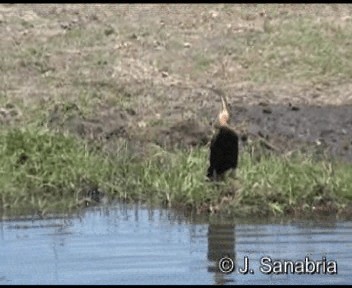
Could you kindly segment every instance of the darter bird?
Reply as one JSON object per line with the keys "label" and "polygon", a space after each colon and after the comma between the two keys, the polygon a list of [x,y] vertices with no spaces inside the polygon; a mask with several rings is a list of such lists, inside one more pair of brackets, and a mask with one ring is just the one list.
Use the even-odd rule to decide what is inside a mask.
{"label": "darter bird", "polygon": [[207,177],[211,180],[217,180],[223,178],[225,172],[231,169],[236,169],[238,162],[238,145],[239,139],[237,134],[229,125],[229,121],[230,117],[226,100],[221,94],[222,108],[218,116],[218,121],[219,123],[215,125],[217,132],[213,137],[211,141],[210,148],[210,165],[207,172]]}

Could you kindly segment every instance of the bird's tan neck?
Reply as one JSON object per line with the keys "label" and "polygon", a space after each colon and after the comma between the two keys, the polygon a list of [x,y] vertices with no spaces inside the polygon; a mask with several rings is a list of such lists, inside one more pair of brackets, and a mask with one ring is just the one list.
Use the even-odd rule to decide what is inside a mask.
{"label": "bird's tan neck", "polygon": [[219,122],[220,126],[226,126],[228,125],[229,117],[229,113],[225,110],[223,110],[219,115]]}

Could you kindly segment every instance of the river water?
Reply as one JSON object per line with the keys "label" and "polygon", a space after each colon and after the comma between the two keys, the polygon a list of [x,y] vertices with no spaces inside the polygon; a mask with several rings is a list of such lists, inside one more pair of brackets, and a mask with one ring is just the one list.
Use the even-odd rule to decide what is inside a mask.
{"label": "river water", "polygon": [[[0,284],[238,284],[352,284],[352,222],[320,221],[284,221],[276,223],[269,223],[254,221],[243,221],[229,222],[222,219],[199,219],[178,215],[171,211],[162,209],[152,210],[136,205],[122,205],[89,208],[79,214],[68,217],[55,217],[48,219],[17,219],[0,221]],[[307,256],[311,262],[305,273],[297,274],[278,270],[285,267],[277,262],[268,265],[260,262],[263,257],[282,263],[286,260],[294,261],[297,266],[304,267],[296,261],[304,261]],[[222,273],[219,268],[219,260],[225,256],[229,257],[235,265],[234,270],[230,273]],[[318,261],[326,263],[320,266],[318,273],[309,274],[317,265]],[[245,259],[248,259],[248,274],[239,273],[239,268],[246,268]],[[223,269],[230,267],[231,261],[224,263]]]}

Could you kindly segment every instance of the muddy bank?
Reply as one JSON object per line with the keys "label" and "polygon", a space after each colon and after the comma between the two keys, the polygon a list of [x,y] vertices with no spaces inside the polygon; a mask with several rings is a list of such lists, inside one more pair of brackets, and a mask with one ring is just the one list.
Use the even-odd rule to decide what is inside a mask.
{"label": "muddy bank", "polygon": [[[331,157],[336,157],[341,160],[352,161],[352,106],[321,106],[293,105],[289,103],[285,105],[274,105],[264,102],[255,105],[245,106],[231,105],[232,125],[238,130],[242,137],[242,144],[246,143],[246,139],[264,138],[281,152],[286,153],[293,150],[316,147]],[[58,105],[50,112],[47,122],[50,128],[67,130],[81,137],[102,142],[109,147],[113,148],[120,139],[127,139],[138,146],[148,143],[154,143],[167,149],[175,146],[186,148],[206,145],[210,140],[213,132],[212,123],[216,117],[216,113],[200,110],[192,117],[186,118],[178,117],[176,113],[162,119],[156,114],[153,125],[147,125],[133,109],[123,109],[116,107],[102,109],[90,117],[84,116],[76,105],[71,105],[62,106]],[[208,124],[204,119],[209,118]]]}
{"label": "muddy bank", "polygon": [[349,161],[352,161],[352,116],[351,112],[352,106],[300,106],[288,104],[289,105],[268,105],[265,103],[261,103],[255,106],[233,108],[234,122],[245,120],[248,124],[248,133],[256,135],[260,135],[264,137],[283,151],[301,148],[308,145],[318,147],[326,152],[330,156]]}

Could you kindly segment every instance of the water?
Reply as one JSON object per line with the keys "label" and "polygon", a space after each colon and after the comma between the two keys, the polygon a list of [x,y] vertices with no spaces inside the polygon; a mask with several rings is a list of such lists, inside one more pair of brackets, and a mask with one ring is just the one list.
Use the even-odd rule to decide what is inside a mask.
{"label": "water", "polygon": [[[9,220],[0,222],[0,284],[348,284],[352,283],[352,222],[304,222],[277,224],[255,224],[216,222],[209,224],[205,221],[197,220],[192,221],[166,210],[149,210],[141,207],[120,205],[115,207],[93,208],[71,218],[57,218],[42,220]],[[260,271],[260,257],[268,256],[273,259],[302,260],[307,256],[316,261],[326,257],[327,261],[337,261],[337,274],[301,274],[265,274]],[[233,273],[225,274],[219,271],[218,262],[226,254],[238,265]],[[237,272],[238,267],[243,266],[246,255],[255,274],[241,274]]]}

